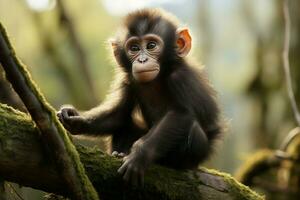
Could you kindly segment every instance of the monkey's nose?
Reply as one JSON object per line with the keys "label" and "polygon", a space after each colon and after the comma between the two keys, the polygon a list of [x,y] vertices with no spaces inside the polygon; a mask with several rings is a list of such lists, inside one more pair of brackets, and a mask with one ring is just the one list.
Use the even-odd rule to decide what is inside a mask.
{"label": "monkey's nose", "polygon": [[141,56],[138,58],[138,62],[143,63],[144,63],[149,59],[145,56]]}

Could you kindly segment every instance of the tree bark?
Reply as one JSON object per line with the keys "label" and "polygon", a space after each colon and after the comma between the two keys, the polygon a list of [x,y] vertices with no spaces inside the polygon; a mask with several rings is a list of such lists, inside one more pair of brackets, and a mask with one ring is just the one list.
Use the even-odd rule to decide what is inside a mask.
{"label": "tree bark", "polygon": [[[263,199],[263,198],[245,186],[239,183],[230,176],[226,174],[215,171],[202,168],[196,171],[178,171],[158,166],[151,167],[146,173],[144,187],[140,188],[127,185],[117,173],[117,169],[121,164],[121,160],[115,158],[110,156],[96,148],[87,148],[79,144],[80,139],[74,139],[81,159],[85,167],[86,171],[102,200],[133,199],[141,199],[145,200],[156,199],[176,200],[221,199]],[[18,183],[22,185],[67,196],[68,192],[62,178],[58,174],[54,165],[47,156],[37,129],[29,116],[10,107],[0,104],[0,177],[5,180]]]}

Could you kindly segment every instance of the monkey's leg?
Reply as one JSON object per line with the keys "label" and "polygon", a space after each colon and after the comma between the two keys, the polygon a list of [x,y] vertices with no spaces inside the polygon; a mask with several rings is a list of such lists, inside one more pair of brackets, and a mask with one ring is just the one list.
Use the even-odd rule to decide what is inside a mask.
{"label": "monkey's leg", "polygon": [[187,132],[184,138],[166,154],[157,161],[157,163],[166,166],[174,168],[184,169],[188,168],[189,169],[196,168],[198,164],[208,156],[209,144],[207,137],[205,133],[198,122],[194,120]]}

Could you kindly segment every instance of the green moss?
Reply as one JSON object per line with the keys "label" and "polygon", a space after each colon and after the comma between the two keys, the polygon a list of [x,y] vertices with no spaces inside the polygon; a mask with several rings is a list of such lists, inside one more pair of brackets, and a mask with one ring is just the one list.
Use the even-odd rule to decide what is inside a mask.
{"label": "green moss", "polygon": [[30,116],[25,113],[24,113],[13,108],[5,104],[0,104],[0,115],[10,118],[15,118],[13,119],[17,118],[24,119],[31,121],[31,120]]}
{"label": "green moss", "polygon": [[29,115],[26,114],[20,111],[14,109],[4,104],[0,104],[0,125],[3,129],[4,130],[9,130],[7,131],[1,131],[0,129],[0,137],[12,132],[17,132],[21,130],[19,129],[25,129],[25,130],[31,127],[31,126],[34,127],[35,126]]}
{"label": "green moss", "polygon": [[244,199],[251,200],[263,200],[264,198],[264,197],[258,194],[249,188],[249,187],[242,184],[235,179],[229,174],[217,171],[218,170],[208,169],[202,168],[202,170],[207,172],[224,178],[225,182],[227,182],[230,187],[231,188],[229,188],[232,194],[235,198],[235,199],[240,200]]}

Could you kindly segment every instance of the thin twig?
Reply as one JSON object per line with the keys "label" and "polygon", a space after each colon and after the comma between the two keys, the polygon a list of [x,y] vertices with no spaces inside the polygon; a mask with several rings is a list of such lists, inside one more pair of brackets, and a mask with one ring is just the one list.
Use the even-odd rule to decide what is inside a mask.
{"label": "thin twig", "polygon": [[296,102],[295,97],[292,86],[292,83],[290,71],[289,56],[290,36],[290,29],[291,23],[288,4],[289,1],[287,0],[283,0],[283,9],[285,26],[284,39],[284,47],[282,55],[283,62],[283,66],[286,80],[288,94],[293,111],[298,126],[300,126],[300,116],[298,108]]}
{"label": "thin twig", "polygon": [[298,136],[299,136],[300,132],[300,127],[295,127],[297,128],[292,129],[282,143],[280,147],[280,150],[284,152],[285,152],[292,141]]}

